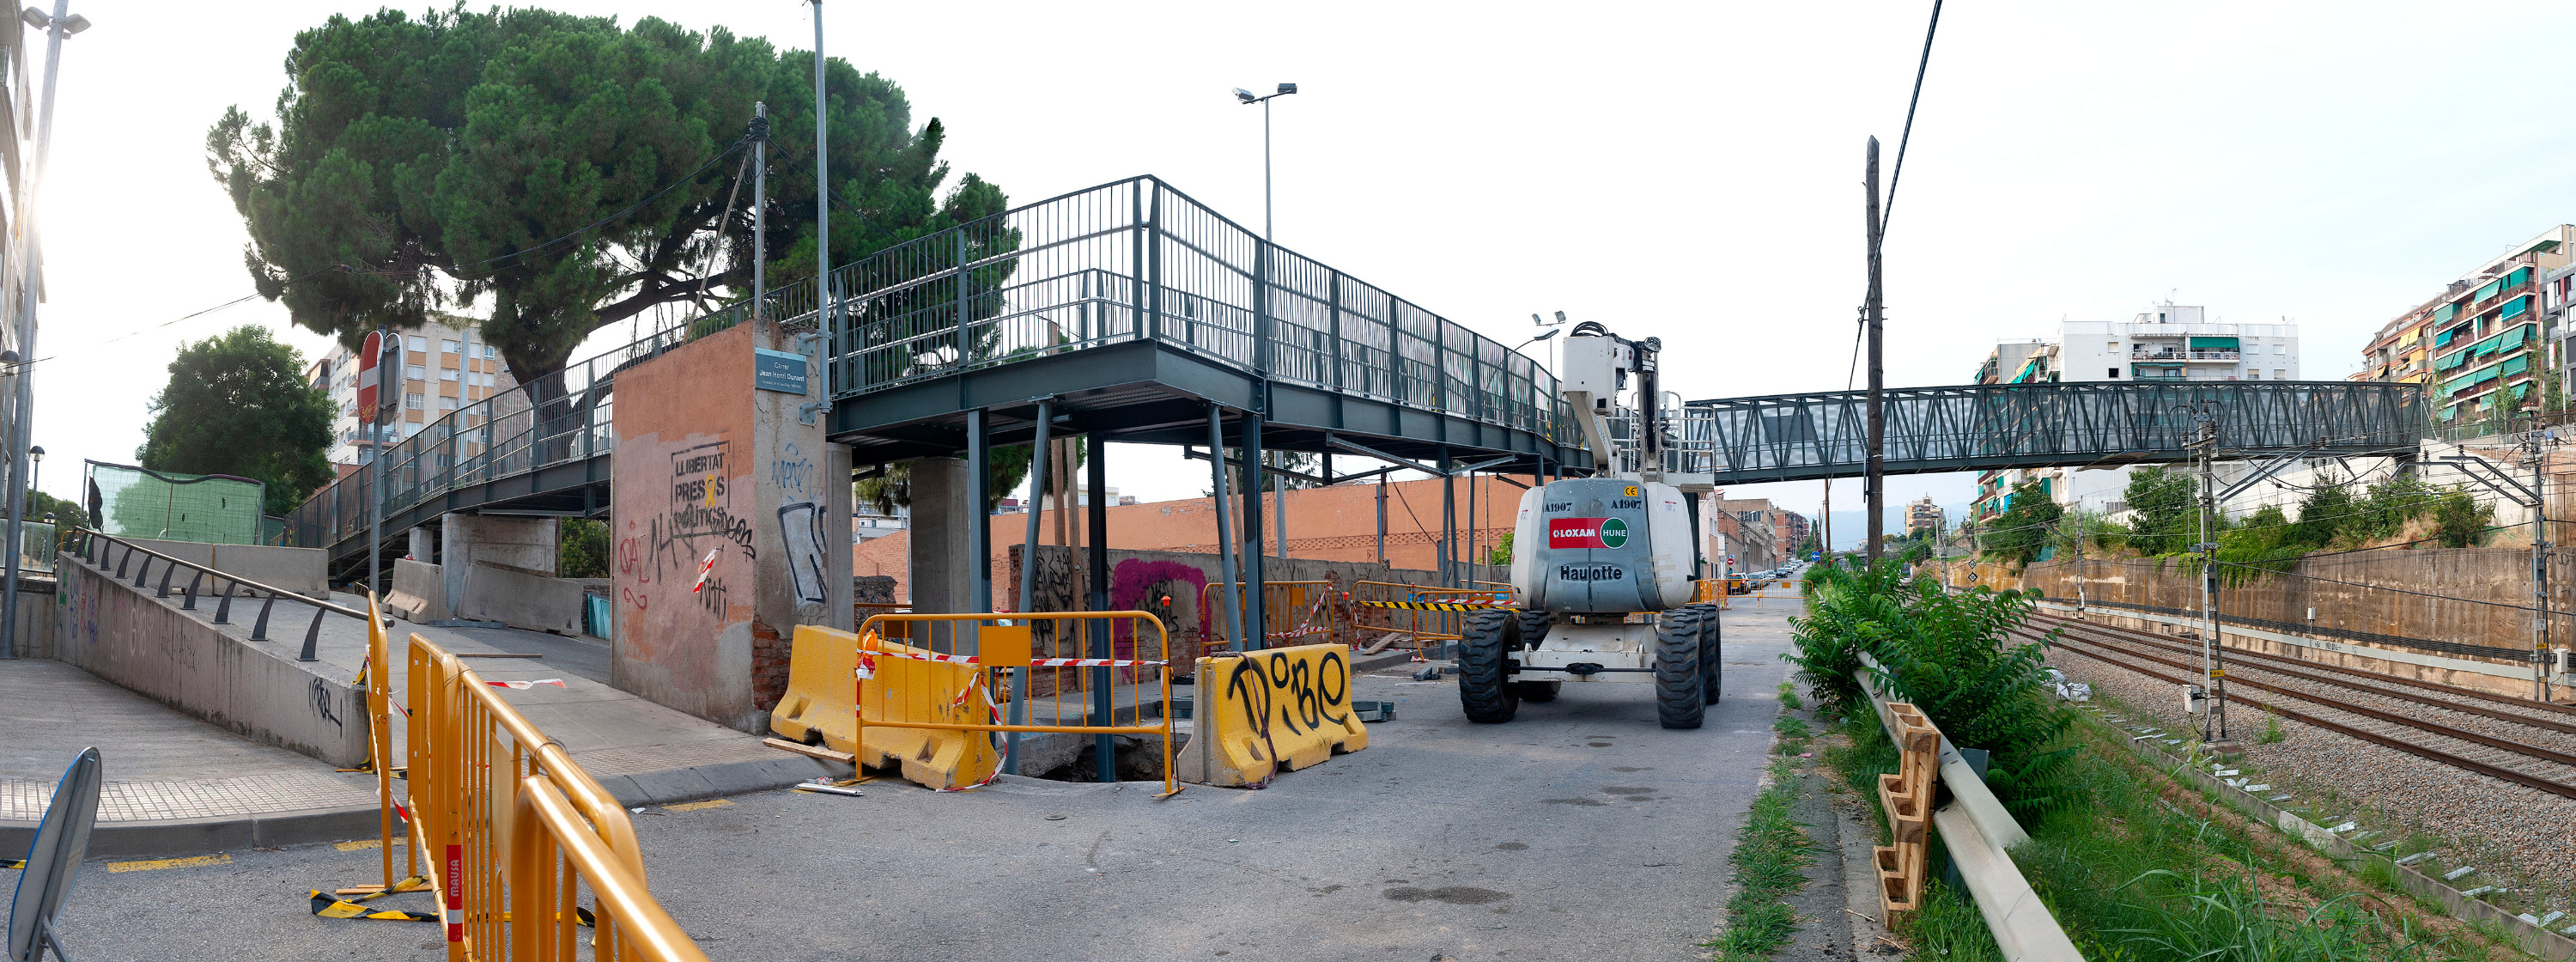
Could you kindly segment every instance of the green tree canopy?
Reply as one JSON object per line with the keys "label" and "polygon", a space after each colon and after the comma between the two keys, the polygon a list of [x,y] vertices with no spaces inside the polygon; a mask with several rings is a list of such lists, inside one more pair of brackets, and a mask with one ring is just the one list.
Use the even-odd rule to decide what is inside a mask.
{"label": "green tree canopy", "polygon": [[2062,507],[2049,497],[2037,481],[2019,484],[2010,492],[2008,509],[1994,520],[1985,539],[1985,548],[1990,557],[2026,565],[2037,559],[2040,552],[2055,541],[2055,529],[2064,512]]}
{"label": "green tree canopy", "polygon": [[[728,156],[763,101],[772,121],[766,208],[768,275],[773,286],[812,276],[816,245],[812,55],[736,37],[720,26],[702,35],[650,17],[622,30],[615,19],[520,8],[471,13],[463,5],[415,17],[390,8],[356,20],[338,15],[295,37],[273,125],[232,107],[207,135],[209,168],[228,192],[253,237],[245,258],[262,295],[285,302],[297,324],[354,345],[376,326],[417,327],[433,309],[493,297],[481,334],[524,381],[557,370],[588,333],[665,304],[747,294],[752,276],[748,188],[730,210],[725,203],[740,163]],[[1001,189],[969,173],[943,199],[942,124],[935,118],[916,130],[905,94],[891,81],[834,59],[826,70],[834,215],[831,242],[836,263],[1007,208]]]}
{"label": "green tree canopy", "polygon": [[264,512],[273,515],[289,514],[311,492],[332,479],[335,473],[323,454],[331,441],[331,423],[335,410],[326,393],[304,381],[300,352],[271,338],[265,326],[245,325],[213,338],[184,344],[170,366],[168,384],[148,402],[153,416],[136,456],[142,467],[156,471],[248,477],[265,483]]}
{"label": "green tree canopy", "polygon": [[2133,468],[2124,493],[2125,500],[2132,513],[2128,543],[2143,554],[2153,556],[2188,550],[2197,537],[2198,519],[2194,480],[2190,474],[2156,467]]}

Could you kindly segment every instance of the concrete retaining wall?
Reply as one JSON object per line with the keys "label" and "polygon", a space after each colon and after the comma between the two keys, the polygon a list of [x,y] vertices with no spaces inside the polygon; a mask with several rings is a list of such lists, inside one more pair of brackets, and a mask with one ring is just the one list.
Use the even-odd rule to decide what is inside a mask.
{"label": "concrete retaining wall", "polygon": [[177,608],[178,597],[165,601],[66,556],[58,574],[62,595],[53,656],[102,678],[254,740],[293,750],[342,767],[352,767],[366,760],[368,727],[361,688],[323,663],[296,662],[302,634],[259,643],[246,640],[246,625],[215,626]]}
{"label": "concrete retaining wall", "polygon": [[[137,545],[172,557],[309,597],[326,597],[328,589],[325,552],[321,549],[255,545],[212,544],[148,539],[128,539]],[[109,562],[112,568],[115,560],[112,553]]]}
{"label": "concrete retaining wall", "polygon": [[577,636],[582,634],[585,581],[553,578],[513,567],[477,561],[464,573],[464,603],[454,616],[460,619],[501,622],[517,628]]}

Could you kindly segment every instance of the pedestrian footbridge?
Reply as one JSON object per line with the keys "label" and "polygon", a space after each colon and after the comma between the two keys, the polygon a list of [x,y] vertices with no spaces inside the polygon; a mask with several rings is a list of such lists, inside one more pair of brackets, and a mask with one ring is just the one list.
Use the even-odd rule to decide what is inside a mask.
{"label": "pedestrian footbridge", "polygon": [[[1354,455],[1434,470],[1587,471],[1596,467],[1547,370],[1536,360],[1384,289],[1263,239],[1154,177],[1137,177],[1049,199],[883,250],[832,271],[829,298],[808,282],[771,292],[761,309],[823,358],[826,430],[859,467],[925,456],[957,457],[1034,439],[1043,413],[1053,437],[1310,452]],[[2412,451],[2428,422],[2420,387],[2398,383],[2245,381],[1960,386],[1898,389],[1886,392],[1888,474],[2181,460],[2198,416],[2217,419],[2222,458],[2311,450],[2326,456]],[[382,497],[388,557],[401,555],[402,531],[450,511],[595,517],[607,512],[616,372],[752,315],[746,300],[452,413],[388,452],[381,494],[363,470],[317,493],[291,519],[290,543],[330,548],[337,572],[363,569],[370,499]],[[1666,413],[1666,471],[1695,484],[1720,485],[1860,475],[1866,460],[1865,394],[1844,392],[1693,401]],[[1632,459],[1634,428],[1623,425],[1614,457]],[[1668,356],[1668,369],[1688,368],[1692,358]]]}

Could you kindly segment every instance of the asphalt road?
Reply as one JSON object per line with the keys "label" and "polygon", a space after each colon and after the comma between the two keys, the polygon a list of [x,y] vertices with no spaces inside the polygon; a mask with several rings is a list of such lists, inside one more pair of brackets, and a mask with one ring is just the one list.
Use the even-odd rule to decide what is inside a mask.
{"label": "asphalt road", "polygon": [[[1515,722],[1491,727],[1464,722],[1449,682],[1414,682],[1394,670],[1358,680],[1355,697],[1399,701],[1399,720],[1371,726],[1372,746],[1250,791],[1194,787],[1166,803],[1150,800],[1160,784],[1090,785],[1016,780],[971,793],[943,794],[876,780],[860,799],[771,791],[681,811],[656,808],[635,816],[654,893],[714,959],[1402,959],[1695,959],[1721,913],[1725,857],[1757,787],[1785,665],[1787,603],[1727,613],[1725,697],[1697,732],[1657,727],[1647,686],[1570,684],[1556,703],[1524,704]],[[303,890],[372,880],[375,853],[320,846],[231,852],[216,864],[118,871],[91,862],[74,894],[61,931],[78,958],[428,959],[440,955],[431,924],[314,919]],[[408,894],[383,901],[426,911],[428,897]]]}

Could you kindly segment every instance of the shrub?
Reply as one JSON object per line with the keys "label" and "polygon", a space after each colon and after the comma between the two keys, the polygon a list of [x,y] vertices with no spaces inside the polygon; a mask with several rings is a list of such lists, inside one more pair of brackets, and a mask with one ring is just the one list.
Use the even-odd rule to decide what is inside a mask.
{"label": "shrub", "polygon": [[2075,747],[2063,737],[2074,719],[2050,697],[2043,662],[2046,640],[2006,645],[2006,632],[2025,623],[2036,605],[2018,592],[1996,593],[1983,588],[1952,595],[1927,582],[1900,583],[1895,562],[1884,562],[1875,569],[1819,569],[1809,577],[1809,616],[1792,619],[1794,653],[1784,656],[1802,669],[1822,711],[1838,714],[1866,710],[1866,696],[1851,678],[1864,651],[1880,662],[1879,680],[1893,699],[1913,702],[1955,745],[1989,751],[1988,785],[2016,812],[2046,811],[2075,799],[2081,789],[2063,776]]}

